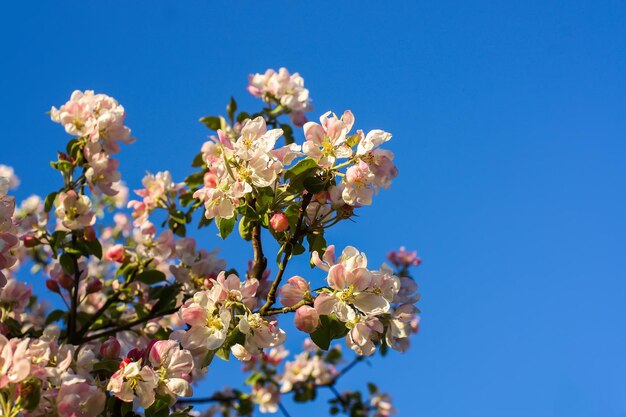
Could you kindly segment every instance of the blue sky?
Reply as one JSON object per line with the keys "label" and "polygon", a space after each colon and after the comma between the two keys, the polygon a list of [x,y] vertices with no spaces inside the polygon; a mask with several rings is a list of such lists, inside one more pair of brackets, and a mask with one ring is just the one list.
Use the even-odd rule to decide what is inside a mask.
{"label": "blue sky", "polygon": [[[13,2],[5,4],[0,19],[2,50],[0,120],[2,125],[0,163],[14,165],[23,182],[17,196],[46,193],[59,183],[47,163],[64,144],[66,135],[44,115],[51,105],[63,104],[73,89],[92,89],[117,97],[127,110],[127,122],[139,140],[120,154],[122,172],[130,186],[137,186],[145,170],[168,170],[181,179],[208,132],[196,120],[203,115],[221,112],[231,93],[246,107],[255,104],[245,90],[247,74],[281,66],[303,74],[317,111],[352,109],[362,129],[383,128],[395,134],[391,145],[400,173],[391,190],[381,192],[373,207],[362,209],[357,224],[345,224],[331,235],[336,245],[356,244],[378,264],[388,249],[401,245],[417,249],[424,260],[417,275],[422,290],[423,327],[410,352],[357,370],[341,384],[346,388],[373,377],[393,395],[401,416],[447,417],[558,416],[626,416],[626,275],[624,266],[626,225],[626,4],[622,1],[541,1],[505,2],[479,1],[355,2],[217,2],[197,1],[175,2]],[[227,242],[223,253],[231,262],[243,264],[235,242]],[[292,416],[310,416],[311,408],[290,406]],[[212,233],[202,239],[209,248],[218,243]]]}

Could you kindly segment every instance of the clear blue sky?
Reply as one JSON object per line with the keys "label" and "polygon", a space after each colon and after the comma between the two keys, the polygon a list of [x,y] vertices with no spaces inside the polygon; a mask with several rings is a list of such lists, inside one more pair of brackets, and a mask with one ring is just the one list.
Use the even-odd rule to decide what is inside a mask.
{"label": "clear blue sky", "polygon": [[[390,191],[380,193],[373,207],[362,210],[358,223],[345,225],[333,234],[337,246],[355,243],[378,263],[389,248],[402,244],[419,250],[424,262],[417,275],[422,291],[423,326],[411,352],[354,372],[342,388],[374,376],[385,390],[392,391],[401,416],[445,417],[572,416],[626,416],[626,134],[626,3],[622,1],[537,1],[509,2],[479,1],[342,2],[252,1],[12,2],[4,3],[0,21],[2,61],[0,83],[1,162],[15,166],[23,182],[18,195],[47,192],[59,182],[47,164],[67,138],[60,127],[50,122],[45,113],[52,104],[62,105],[73,89],[92,89],[117,97],[127,109],[128,121],[139,141],[121,152],[121,168],[128,183],[136,188],[145,170],[169,169],[181,179],[207,132],[197,121],[199,116],[220,112],[232,93],[246,105],[253,103],[245,91],[247,73],[283,66],[304,75],[318,111],[352,109],[363,129],[381,127],[394,133],[393,148],[401,174]],[[241,264],[234,245],[226,245],[225,257]],[[310,415],[311,408],[290,406],[293,417]],[[217,243],[212,233],[202,240],[209,248]]]}

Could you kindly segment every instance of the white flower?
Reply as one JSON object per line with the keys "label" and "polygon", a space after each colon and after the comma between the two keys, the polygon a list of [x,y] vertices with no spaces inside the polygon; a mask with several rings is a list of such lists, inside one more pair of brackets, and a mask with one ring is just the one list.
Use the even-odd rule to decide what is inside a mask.
{"label": "white flower", "polygon": [[159,378],[159,390],[171,397],[173,403],[176,399],[176,396],[183,397],[188,397],[192,395],[192,389],[189,383],[193,366],[193,358],[191,354],[188,350],[181,349],[177,341],[169,340],[161,340],[154,343],[149,353],[149,360],[152,366]]}
{"label": "white flower", "polygon": [[108,390],[119,399],[125,402],[132,402],[136,399],[141,407],[145,409],[152,405],[155,400],[155,392],[159,379],[155,372],[148,366],[142,366],[141,359],[139,361],[129,362],[122,362],[121,368],[116,372],[112,376],[107,387]]}

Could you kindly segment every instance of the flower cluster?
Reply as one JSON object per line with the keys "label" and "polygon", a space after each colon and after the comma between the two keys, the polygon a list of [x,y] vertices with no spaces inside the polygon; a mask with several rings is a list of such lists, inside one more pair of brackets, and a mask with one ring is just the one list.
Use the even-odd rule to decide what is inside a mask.
{"label": "flower cluster", "polygon": [[416,319],[417,310],[413,304],[417,299],[406,300],[400,307],[392,309],[392,303],[397,302],[403,281],[393,274],[393,271],[384,265],[378,270],[367,270],[367,256],[353,247],[346,247],[339,258],[335,259],[335,249],[332,244],[326,250],[321,258],[317,252],[313,253],[312,261],[319,268],[327,272],[328,287],[319,291],[320,295],[315,299],[314,306],[318,316],[333,316],[347,326],[346,344],[359,355],[370,355],[374,353],[377,345],[384,336],[387,345],[397,350],[404,350],[411,332],[410,324]]}
{"label": "flower cluster", "polygon": [[[118,141],[127,144],[133,143],[135,139],[131,135],[130,129],[124,125],[125,115],[124,108],[114,99],[104,94],[96,94],[90,90],[82,92],[77,90],[72,93],[70,100],[59,108],[52,107],[50,114],[52,120],[63,125],[67,133],[79,138],[78,143],[82,151],[82,155],[88,163],[84,175],[90,186],[95,188],[107,195],[115,195],[118,191],[114,186],[120,179],[120,175],[117,170],[118,162],[109,156],[120,151]],[[69,162],[73,163],[77,162],[69,155]]]}
{"label": "flower cluster", "polygon": [[193,197],[198,199],[204,204],[206,218],[211,219],[217,216],[228,219],[234,216],[236,208],[242,204],[242,199],[253,191],[253,187],[263,188],[273,186],[284,169],[298,154],[300,147],[296,145],[287,145],[276,149],[276,143],[283,133],[281,129],[267,129],[266,121],[260,116],[254,119],[247,119],[243,124],[239,135],[231,140],[224,131],[218,130],[218,137],[204,144],[202,153],[207,167],[203,180],[203,187],[194,192]]}
{"label": "flower cluster", "polygon": [[18,244],[18,239],[16,235],[17,229],[12,219],[15,209],[15,198],[7,196],[8,189],[16,186],[16,179],[11,170],[7,172],[6,167],[2,170],[11,177],[0,176],[0,289],[6,285],[7,279],[2,270],[12,267],[15,263],[16,259],[12,251]]}
{"label": "flower cluster", "polygon": [[[397,177],[397,169],[393,163],[394,154],[389,150],[378,149],[380,145],[392,139],[390,133],[380,130],[372,130],[366,134],[360,129],[355,134],[349,135],[356,120],[351,111],[346,110],[340,118],[330,111],[320,117],[320,124],[309,122],[304,125],[304,132],[306,140],[302,147],[304,154],[316,161],[320,167],[329,169],[336,168],[336,162],[341,159],[349,159],[349,166],[337,190],[345,204],[353,206],[371,205],[373,193],[380,188],[388,188],[393,178]],[[353,149],[354,144],[358,144],[356,150]]]}
{"label": "flower cluster", "polygon": [[[193,396],[193,384],[203,379],[215,358],[241,361],[248,390],[224,389],[209,399],[217,404],[203,414],[251,416],[255,408],[265,414],[278,411],[283,396],[289,392],[297,403],[315,400],[318,390],[328,389],[336,396],[329,401],[332,413],[385,417],[395,412],[388,396],[369,386],[370,395],[335,389],[340,378],[367,355],[390,348],[404,352],[419,325],[417,284],[407,271],[420,263],[416,255],[401,248],[388,256],[396,271],[385,265],[376,270],[369,269],[366,255],[348,246],[336,260],[334,245],[327,246],[325,230],[353,216],[357,208],[371,204],[374,192],[388,187],[397,173],[391,152],[380,148],[392,135],[381,130],[351,132],[356,120],[349,110],[339,117],[329,111],[316,123],[308,122],[303,113],[313,110],[302,77],[283,69],[250,76],[248,90],[268,105],[256,113],[238,112],[234,98],[228,103],[226,116],[208,116],[200,120],[214,132],[191,164],[199,169],[178,183],[167,170],[145,175],[131,202],[113,156],[123,144],[135,142],[125,124],[125,110],[114,98],[91,91],[75,91],[63,106],[51,109],[50,117],[73,136],[50,166],[61,174],[62,184],[45,197],[30,196],[18,204],[6,194],[20,183],[12,168],[0,164],[0,415],[12,417],[107,417],[133,415],[190,417],[195,414],[183,399]],[[234,230],[252,246],[250,259],[241,259],[245,277],[218,256],[218,249],[207,249],[187,231],[200,210],[199,230],[214,221],[223,240]],[[308,251],[312,264],[325,272],[325,281],[288,273],[291,259]],[[284,346],[288,317],[305,341],[303,349],[290,357]],[[343,352],[332,340],[344,340],[355,360],[342,367]],[[46,287],[31,286],[28,276],[40,276]],[[277,246],[276,267],[265,250]],[[53,298],[52,307],[39,297],[42,291]],[[287,114],[298,129],[278,119]]]}
{"label": "flower cluster", "polygon": [[258,73],[250,75],[248,79],[248,90],[253,96],[261,98],[267,102],[274,100],[283,107],[289,110],[292,121],[296,126],[301,126],[306,120],[304,113],[313,109],[310,103],[309,90],[304,87],[304,80],[298,73],[290,74],[286,68],[280,68],[278,72],[270,68],[263,74]]}

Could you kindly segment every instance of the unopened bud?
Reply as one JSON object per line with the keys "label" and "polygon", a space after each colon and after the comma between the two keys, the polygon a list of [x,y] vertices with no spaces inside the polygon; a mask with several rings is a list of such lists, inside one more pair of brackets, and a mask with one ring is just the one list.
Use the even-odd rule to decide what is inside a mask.
{"label": "unopened bud", "polygon": [[28,248],[32,248],[37,246],[41,243],[40,242],[37,238],[31,235],[27,235],[23,237],[23,242],[25,247]]}
{"label": "unopened bud", "polygon": [[47,279],[45,282],[46,287],[51,291],[55,293],[60,293],[60,289],[59,285],[57,281],[52,279]]}
{"label": "unopened bud", "polygon": [[289,228],[289,223],[288,219],[286,215],[282,213],[275,213],[270,219],[270,225],[274,231],[279,232],[283,232]]}
{"label": "unopened bud", "polygon": [[317,312],[312,306],[305,305],[298,308],[295,313],[294,319],[294,323],[297,329],[307,333],[311,333],[315,331],[319,324],[319,316]]}
{"label": "unopened bud", "polygon": [[121,350],[121,345],[119,341],[115,338],[111,336],[111,337],[102,344],[100,348],[100,354],[103,358],[108,359],[115,359],[119,357]]}
{"label": "unopened bud", "polygon": [[125,250],[122,244],[117,244],[109,248],[109,249],[106,253],[106,257],[108,260],[120,263],[123,263],[125,259]]}

